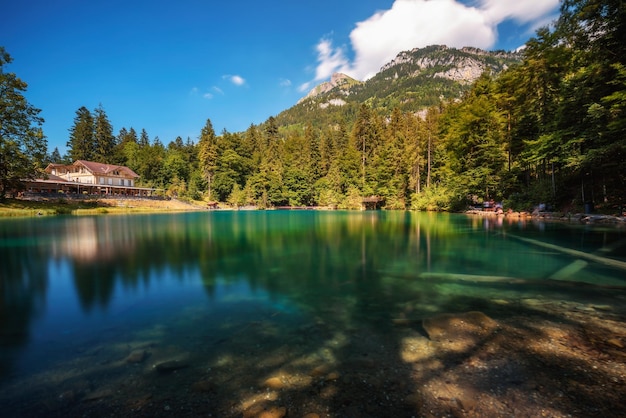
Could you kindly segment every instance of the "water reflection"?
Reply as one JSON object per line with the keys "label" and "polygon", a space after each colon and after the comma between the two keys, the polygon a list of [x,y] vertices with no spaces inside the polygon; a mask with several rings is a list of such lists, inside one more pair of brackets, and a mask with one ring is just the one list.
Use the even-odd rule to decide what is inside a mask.
{"label": "water reflection", "polygon": [[[76,353],[76,346],[87,353],[105,344],[117,344],[130,333],[150,333],[150,341],[174,335],[201,341],[208,332],[212,344],[233,340],[260,318],[281,319],[280,325],[300,336],[299,320],[309,324],[307,330],[330,323],[335,331],[370,327],[383,334],[389,332],[389,325],[405,317],[421,317],[435,312],[481,310],[493,299],[519,299],[521,292],[561,295],[571,299],[597,297],[606,302],[607,294],[602,286],[624,286],[623,270],[576,257],[514,238],[520,236],[623,261],[626,249],[624,233],[618,229],[599,229],[558,224],[543,224],[498,218],[468,218],[460,215],[400,212],[226,212],[13,220],[0,222],[0,273],[2,290],[0,304],[0,379],[27,370],[24,362],[43,370],[53,360],[62,362]],[[274,330],[261,326],[262,339],[278,333],[279,323]],[[594,286],[580,288],[568,284],[582,282]]]}

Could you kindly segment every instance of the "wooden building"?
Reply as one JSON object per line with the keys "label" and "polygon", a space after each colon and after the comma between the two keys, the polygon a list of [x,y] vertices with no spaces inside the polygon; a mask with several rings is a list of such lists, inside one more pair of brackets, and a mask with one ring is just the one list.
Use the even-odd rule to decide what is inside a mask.
{"label": "wooden building", "polygon": [[370,196],[368,197],[364,197],[361,202],[361,210],[376,210],[381,209],[381,208],[384,204],[385,200],[383,197],[377,196]]}
{"label": "wooden building", "polygon": [[124,166],[94,162],[83,160],[78,160],[69,165],[57,164],[50,164],[45,168],[46,178],[25,181],[26,192],[34,193],[88,195],[125,196],[148,197],[152,196],[156,190],[152,188],[136,187],[135,182],[140,176],[129,168]]}

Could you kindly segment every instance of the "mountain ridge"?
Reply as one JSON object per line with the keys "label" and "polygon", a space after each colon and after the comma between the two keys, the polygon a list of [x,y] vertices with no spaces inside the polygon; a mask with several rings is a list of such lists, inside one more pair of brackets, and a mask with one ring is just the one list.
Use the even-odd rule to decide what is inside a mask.
{"label": "mountain ridge", "polygon": [[367,102],[382,113],[388,113],[392,107],[399,107],[402,111],[418,112],[443,100],[454,100],[460,98],[485,71],[498,74],[521,60],[522,55],[518,52],[496,51],[488,51],[473,47],[454,48],[443,45],[431,45],[423,48],[415,48],[398,53],[392,60],[382,66],[374,76],[364,81],[359,81],[341,73],[332,74],[331,79],[314,87],[292,107],[280,113],[277,117],[281,125],[300,124],[310,122],[314,125],[327,119],[336,120],[337,116],[324,115],[324,113],[340,112],[338,108]]}

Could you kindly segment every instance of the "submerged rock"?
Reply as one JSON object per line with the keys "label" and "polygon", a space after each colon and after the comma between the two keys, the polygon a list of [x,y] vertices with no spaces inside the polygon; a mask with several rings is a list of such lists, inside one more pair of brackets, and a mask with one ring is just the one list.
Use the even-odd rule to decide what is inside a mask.
{"label": "submerged rock", "polygon": [[180,360],[171,360],[158,363],[153,366],[156,371],[160,373],[169,373],[181,369],[188,367],[190,365],[186,361]]}
{"label": "submerged rock", "polygon": [[128,363],[140,363],[144,361],[147,357],[149,353],[145,350],[139,349],[140,350],[135,350],[133,351],[127,356],[125,361]]}
{"label": "submerged rock", "polygon": [[480,337],[490,334],[497,326],[497,322],[481,312],[474,311],[457,314],[442,314],[427,318],[422,321],[422,325],[431,340],[454,340]]}
{"label": "submerged rock", "polygon": [[287,412],[286,407],[282,406],[272,406],[265,408],[259,405],[255,405],[248,409],[243,412],[243,418],[282,418],[286,416]]}
{"label": "submerged rock", "polygon": [[193,392],[202,393],[206,393],[215,392],[217,388],[217,387],[214,383],[209,380],[201,380],[196,382],[191,385],[191,389]]}
{"label": "submerged rock", "polygon": [[267,378],[263,383],[263,386],[267,387],[267,388],[276,390],[281,389],[285,387],[285,385],[282,380],[278,377]]}
{"label": "submerged rock", "polygon": [[100,389],[91,392],[87,394],[86,395],[83,399],[83,402],[89,402],[103,399],[104,398],[110,397],[113,395],[113,391],[110,389]]}

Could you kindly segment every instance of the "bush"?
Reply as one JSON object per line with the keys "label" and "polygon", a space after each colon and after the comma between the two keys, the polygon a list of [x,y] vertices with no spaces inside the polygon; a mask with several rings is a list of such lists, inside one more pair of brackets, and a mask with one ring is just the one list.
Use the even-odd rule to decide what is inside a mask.
{"label": "bush", "polygon": [[413,194],[411,200],[411,209],[421,211],[447,211],[452,210],[454,201],[452,192],[447,187],[439,185],[435,185],[425,190],[418,194]]}

